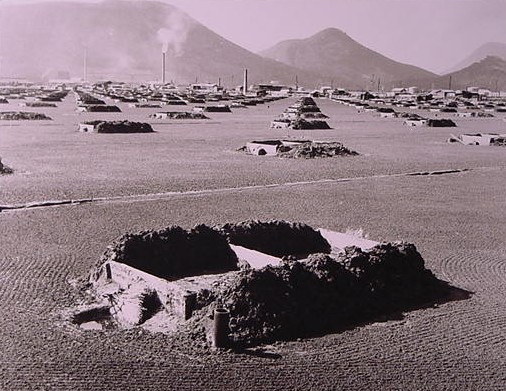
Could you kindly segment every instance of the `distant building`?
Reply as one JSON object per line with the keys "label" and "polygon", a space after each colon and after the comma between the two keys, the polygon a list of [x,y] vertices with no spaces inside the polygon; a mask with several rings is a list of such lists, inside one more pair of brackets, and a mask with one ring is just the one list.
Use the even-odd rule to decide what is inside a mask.
{"label": "distant building", "polygon": [[194,83],[196,84],[191,84],[189,90],[193,93],[202,94],[215,93],[219,92],[223,90],[223,88],[217,84],[213,83]]}
{"label": "distant building", "polygon": [[434,90],[430,91],[430,95],[432,95],[433,99],[455,99],[456,97],[456,91],[452,90],[438,89],[440,90]]}
{"label": "distant building", "polygon": [[254,91],[259,95],[268,95],[278,97],[285,97],[289,95],[292,91],[292,87],[285,85],[271,83],[269,84],[262,84],[254,85],[252,89]]}

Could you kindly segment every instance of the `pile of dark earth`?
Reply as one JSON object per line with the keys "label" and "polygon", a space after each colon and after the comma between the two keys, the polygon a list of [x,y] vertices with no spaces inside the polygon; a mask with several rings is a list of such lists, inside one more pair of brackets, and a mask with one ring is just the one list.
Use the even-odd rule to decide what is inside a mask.
{"label": "pile of dark earth", "polygon": [[[201,342],[209,340],[213,311],[224,306],[230,313],[229,335],[232,346],[245,346],[282,340],[288,340],[342,330],[414,309],[428,306],[453,299],[456,288],[436,278],[431,271],[425,268],[423,259],[413,244],[400,242],[379,244],[368,250],[352,246],[337,254],[331,253],[331,247],[318,231],[305,224],[280,221],[248,221],[241,223],[211,227],[200,225],[188,231],[175,226],[163,230],[124,235],[107,249],[100,262],[114,261],[124,263],[169,280],[209,273],[235,272],[227,275],[209,288],[198,292],[193,314],[180,331]],[[237,257],[228,244],[239,245],[281,258],[280,265],[265,267],[257,270],[243,264],[239,267]]]}
{"label": "pile of dark earth", "polygon": [[10,111],[12,112],[0,112],[0,120],[52,120],[52,119],[44,114],[40,113],[26,112],[16,112]]}
{"label": "pile of dark earth", "polygon": [[[197,112],[166,112],[167,118],[174,119],[208,119],[210,118],[201,113]],[[157,114],[154,114],[149,117],[156,118]]]}
{"label": "pile of dark earth", "polygon": [[432,127],[455,127],[457,126],[455,122],[450,119],[429,119],[427,123],[427,126]]}
{"label": "pile of dark earth", "polygon": [[307,159],[311,158],[343,156],[353,156],[358,155],[358,153],[349,149],[339,142],[319,142],[309,141],[304,143],[288,147],[285,149],[281,147],[277,155],[283,158],[303,158]]}
{"label": "pile of dark earth", "polygon": [[120,121],[109,121],[98,120],[94,121],[87,121],[83,123],[94,126],[97,133],[147,133],[154,132],[150,124],[146,123],[136,122],[126,121],[128,120]]}

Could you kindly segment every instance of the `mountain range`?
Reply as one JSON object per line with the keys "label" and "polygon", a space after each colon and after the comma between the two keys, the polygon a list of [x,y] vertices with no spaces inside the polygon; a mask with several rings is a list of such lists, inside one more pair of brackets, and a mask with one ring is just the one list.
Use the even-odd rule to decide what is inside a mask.
{"label": "mountain range", "polygon": [[332,84],[343,85],[358,88],[376,88],[378,84],[389,87],[399,83],[406,79],[426,79],[435,77],[438,75],[417,67],[400,63],[386,57],[360,44],[339,29],[333,28],[328,28],[306,39],[290,40],[284,41],[260,53],[265,57],[273,59],[291,66],[307,70],[325,76],[335,82]]}
{"label": "mountain range", "polygon": [[454,86],[478,85],[493,88],[506,88],[506,62],[499,57],[479,58],[484,54],[501,54],[501,44],[495,44],[474,53],[465,68],[444,76],[440,76],[418,67],[394,61],[360,44],[343,32],[335,28],[326,29],[308,38],[284,41],[258,54],[253,53],[218,35],[172,5],[153,1],[106,0],[100,3],[70,2],[56,2],[0,5],[0,78],[25,78],[41,80],[67,75],[86,78],[92,81],[109,79],[129,81],[146,81],[161,80],[162,52],[166,53],[166,80],[179,83],[200,82],[219,82],[228,87],[241,85],[244,67],[249,69],[249,83],[276,81],[293,85],[297,79],[301,86],[314,87],[322,85],[363,89],[389,88],[397,86],[416,85],[423,88],[447,86],[451,74]]}
{"label": "mountain range", "polygon": [[506,43],[493,42],[489,42],[482,45],[473,52],[467,57],[454,66],[445,73],[450,73],[458,71],[463,69],[473,64],[482,60],[488,56],[493,56],[498,57],[506,61]]}

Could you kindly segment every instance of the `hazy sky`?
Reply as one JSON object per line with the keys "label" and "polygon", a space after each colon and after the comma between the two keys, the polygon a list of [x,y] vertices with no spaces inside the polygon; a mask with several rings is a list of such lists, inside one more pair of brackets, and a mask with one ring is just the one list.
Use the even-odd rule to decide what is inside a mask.
{"label": "hazy sky", "polygon": [[[395,60],[419,66],[438,73],[453,67],[477,48],[487,42],[506,42],[506,0],[159,0],[175,5],[217,33],[249,50],[256,52],[267,48],[282,40],[293,38],[305,38],[327,27],[337,27],[362,44]],[[0,3],[42,2],[47,0],[0,0]]]}

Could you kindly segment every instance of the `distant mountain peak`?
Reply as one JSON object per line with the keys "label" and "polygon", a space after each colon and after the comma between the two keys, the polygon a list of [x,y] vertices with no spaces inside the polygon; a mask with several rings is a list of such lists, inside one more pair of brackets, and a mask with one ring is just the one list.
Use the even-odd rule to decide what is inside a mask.
{"label": "distant mountain peak", "polygon": [[470,55],[448,70],[444,74],[455,72],[465,68],[472,64],[480,61],[488,56],[494,56],[506,60],[506,43],[496,42],[489,42],[482,45],[475,50]]}
{"label": "distant mountain peak", "polygon": [[333,81],[343,87],[360,88],[377,88],[380,83],[388,87],[394,82],[406,79],[415,80],[437,76],[432,73],[417,67],[400,63],[386,57],[360,44],[338,28],[331,27],[323,30],[305,39],[283,41],[259,54],[286,64],[325,76],[329,82]]}
{"label": "distant mountain peak", "polygon": [[495,91],[504,91],[506,88],[506,60],[498,56],[488,55],[481,59],[462,69],[440,77],[437,84],[440,86],[444,85],[449,76],[451,75],[453,88],[466,88],[470,86],[475,86],[489,89]]}
{"label": "distant mountain peak", "polygon": [[347,36],[347,35],[344,31],[339,29],[335,27],[329,27],[320,31],[313,35],[313,37],[327,37],[344,36],[342,35]]}

